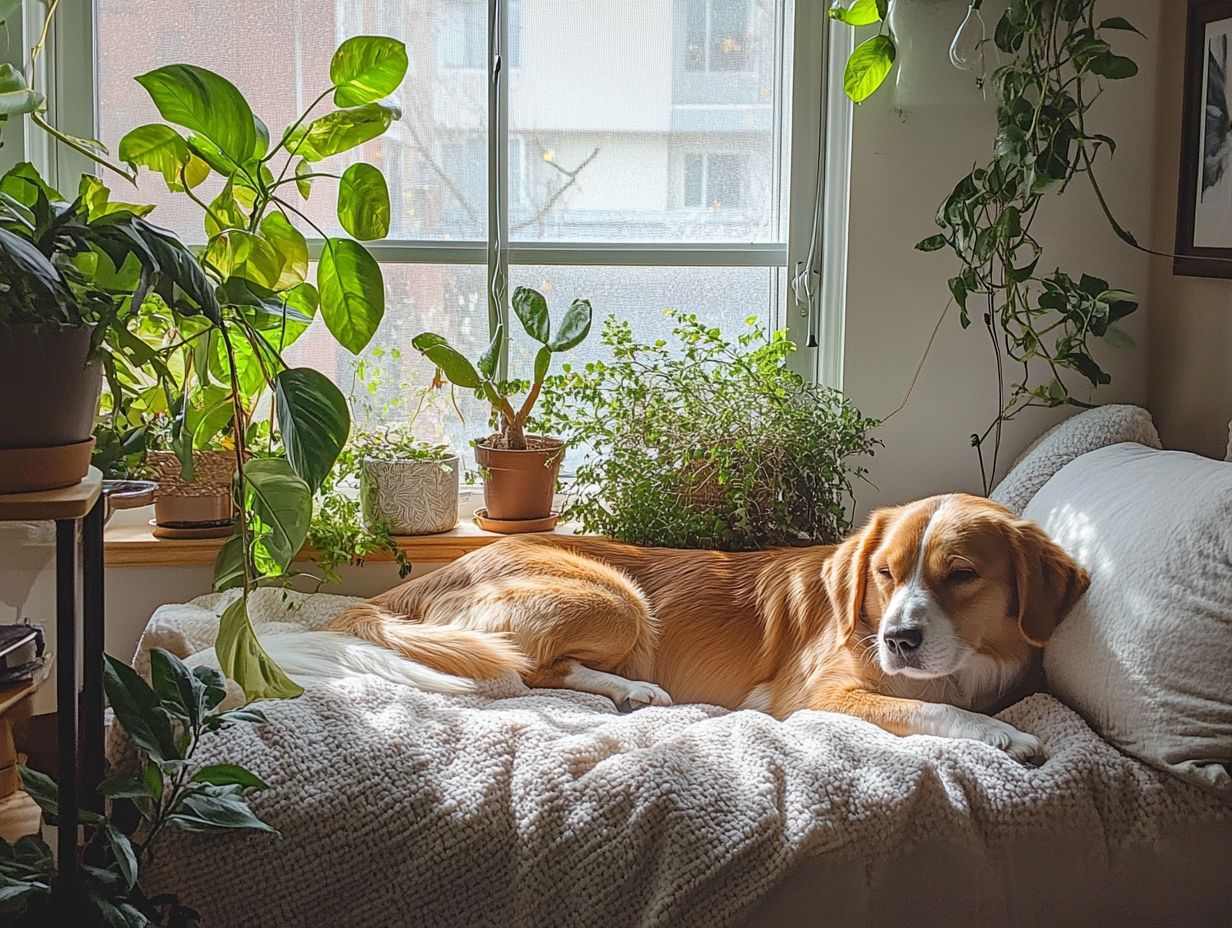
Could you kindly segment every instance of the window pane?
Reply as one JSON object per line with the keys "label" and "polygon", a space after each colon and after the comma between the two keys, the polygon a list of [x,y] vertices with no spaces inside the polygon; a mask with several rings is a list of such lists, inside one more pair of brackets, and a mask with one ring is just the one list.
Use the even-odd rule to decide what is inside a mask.
{"label": "window pane", "polygon": [[[586,341],[561,358],[576,365],[608,356],[600,339],[604,319],[613,316],[630,323],[635,338],[642,342],[671,337],[672,322],[664,313],[669,309],[692,313],[732,338],[747,330],[747,318],[756,317],[768,329],[778,325],[775,309],[783,271],[777,268],[547,266],[515,266],[510,268],[512,286],[532,286],[547,297],[553,320],[557,321],[574,298],[590,299],[595,315],[593,331]],[[527,377],[533,365],[534,346],[516,324],[510,352],[510,376]]]}
{"label": "window pane", "polygon": [[[510,132],[525,144],[525,204],[510,204],[510,238],[516,241],[778,242],[785,238],[781,199],[786,139],[775,112],[787,112],[791,6],[770,0],[577,0],[566,4],[535,0],[521,0],[522,67],[510,73]],[[729,172],[716,199],[711,190],[704,202],[698,195],[691,153],[718,153],[740,164],[738,179]],[[786,8],[786,24],[775,8]]]}
{"label": "window pane", "polygon": [[[483,266],[400,265],[383,265],[387,299],[385,318],[370,346],[358,360],[336,343],[319,318],[285,355],[291,366],[308,366],[327,374],[350,399],[357,427],[369,428],[382,425],[409,425],[425,388],[431,384],[435,368],[410,346],[413,336],[427,330],[443,335],[470,358],[476,358],[488,343],[485,274]],[[469,440],[486,434],[489,408],[475,399],[473,391],[457,390],[453,396],[466,421],[461,421],[450,400],[449,390],[435,391],[413,422],[416,435],[426,441],[450,443],[470,465]],[[375,378],[380,384],[370,393],[368,383]]]}
{"label": "window pane", "polygon": [[[327,86],[331,53],[344,38],[359,34],[387,34],[407,42],[411,69],[396,99],[404,115],[383,138],[321,164],[325,170],[340,174],[350,157],[379,165],[388,178],[393,204],[392,238],[485,240],[487,223],[487,135],[486,4],[483,0],[308,0],[280,4],[217,0],[189,3],[172,0],[97,0],[99,43],[98,82],[100,137],[114,152],[123,133],[159,117],[135,76],[169,63],[191,63],[214,70],[237,85],[274,134],[286,128]],[[181,197],[168,196],[161,177],[144,173],[139,197],[163,205],[154,218],[194,241],[203,241],[202,211]],[[319,178],[305,211],[329,233],[339,230],[333,210],[337,182]],[[198,190],[209,200],[221,186],[215,177]],[[292,186],[287,188],[294,206],[303,206]],[[328,101],[315,112],[328,112]],[[466,157],[456,157],[460,145]]]}

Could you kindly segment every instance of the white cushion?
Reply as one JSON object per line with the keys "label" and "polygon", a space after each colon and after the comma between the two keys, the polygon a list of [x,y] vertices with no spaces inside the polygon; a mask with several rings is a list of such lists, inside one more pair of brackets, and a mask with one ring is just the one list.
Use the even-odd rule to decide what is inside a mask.
{"label": "white cushion", "polygon": [[1149,763],[1232,798],[1232,465],[1186,453],[1157,451],[1137,444],[1120,444],[1082,455],[1059,471],[1026,507],[1025,516],[1038,522],[1092,574],[1092,586],[1055,633],[1043,654],[1050,691],[1077,711],[1111,743]]}
{"label": "white cushion", "polygon": [[1141,407],[1129,405],[1107,405],[1084,411],[1058,424],[1034,442],[1015,462],[1007,475],[990,494],[990,498],[1021,514],[1035,494],[1063,467],[1083,454],[1111,445],[1124,442],[1136,442],[1157,449],[1162,446],[1150,413]]}

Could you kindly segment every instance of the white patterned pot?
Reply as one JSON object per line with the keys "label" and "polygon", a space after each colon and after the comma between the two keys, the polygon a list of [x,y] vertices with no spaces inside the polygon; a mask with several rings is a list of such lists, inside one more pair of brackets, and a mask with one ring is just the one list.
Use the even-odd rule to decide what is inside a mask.
{"label": "white patterned pot", "polygon": [[370,527],[381,519],[387,520],[395,535],[421,535],[450,531],[458,521],[460,458],[454,455],[442,461],[390,460],[367,459],[362,462],[360,477],[360,500],[363,520]]}

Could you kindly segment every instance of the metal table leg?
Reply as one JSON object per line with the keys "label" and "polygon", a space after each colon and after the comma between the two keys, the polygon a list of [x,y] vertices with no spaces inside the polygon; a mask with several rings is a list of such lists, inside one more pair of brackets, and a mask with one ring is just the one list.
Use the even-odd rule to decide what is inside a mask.
{"label": "metal table leg", "polygon": [[82,679],[81,711],[83,728],[82,745],[83,807],[99,813],[104,813],[103,797],[97,792],[105,771],[103,667],[104,663],[104,563],[103,534],[105,499],[101,497],[84,520],[82,539],[83,564]]}
{"label": "metal table leg", "polygon": [[77,625],[78,543],[78,524],[76,520],[61,520],[56,523],[57,701],[58,755],[58,891],[65,911],[71,911],[79,897],[81,883],[77,849],[78,823],[77,770],[78,744]]}

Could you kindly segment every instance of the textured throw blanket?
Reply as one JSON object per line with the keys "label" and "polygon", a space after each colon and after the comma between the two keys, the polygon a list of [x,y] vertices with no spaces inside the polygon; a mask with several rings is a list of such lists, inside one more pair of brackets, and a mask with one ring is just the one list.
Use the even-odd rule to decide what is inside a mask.
{"label": "textured throw blanket", "polygon": [[[204,744],[202,761],[241,761],[272,785],[252,803],[283,835],[164,834],[149,878],[150,889],[171,889],[203,912],[207,926],[362,928],[395,925],[490,926],[739,926],[797,866],[832,865],[846,873],[841,885],[819,888],[834,901],[868,900],[873,879],[886,879],[885,862],[941,839],[972,863],[961,879],[989,898],[1005,898],[995,861],[1013,858],[1015,841],[1028,833],[1050,853],[1065,855],[1050,835],[1093,835],[1099,852],[1079,865],[1096,885],[1117,857],[1154,844],[1161,830],[1229,820],[1229,810],[1204,793],[1125,757],[1097,738],[1078,717],[1048,696],[1033,696],[1000,717],[1042,738],[1050,758],[1041,769],[1026,768],[985,744],[926,737],[898,738],[851,717],[802,711],[783,723],[756,712],[683,705],[621,714],[604,698],[572,692],[527,690],[516,680],[477,697],[427,694],[370,676],[299,678],[308,691],[298,700],[263,704],[271,723],[262,727],[238,726]],[[142,639],[136,665],[154,645],[205,662],[227,594],[160,608]],[[319,625],[351,601],[341,597],[260,591],[251,610],[260,634]],[[817,909],[808,923],[833,924]]]}

